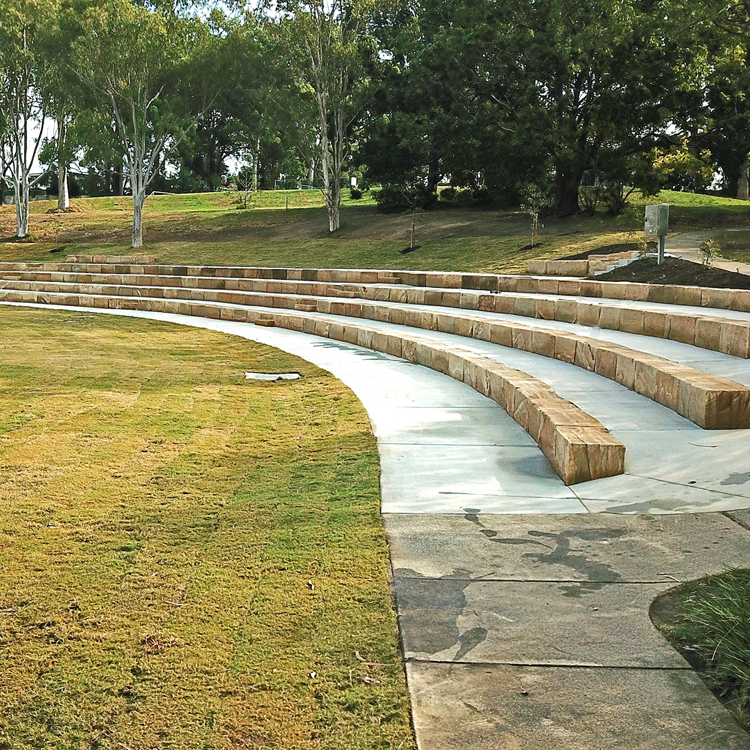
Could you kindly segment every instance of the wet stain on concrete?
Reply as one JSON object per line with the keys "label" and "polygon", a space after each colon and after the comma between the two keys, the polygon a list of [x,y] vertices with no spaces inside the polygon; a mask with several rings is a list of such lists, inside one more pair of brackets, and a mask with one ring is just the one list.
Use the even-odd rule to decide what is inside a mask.
{"label": "wet stain on concrete", "polygon": [[734,485],[741,485],[750,482],[750,472],[746,472],[742,473],[736,473],[731,475],[721,482],[720,484],[725,486]]}
{"label": "wet stain on concrete", "polygon": [[313,345],[325,349],[334,349],[349,352],[366,360],[387,361],[392,361],[395,359],[391,356],[374,350],[367,350],[344,343],[338,342],[331,340],[325,340]]}
{"label": "wet stain on concrete", "polygon": [[[571,540],[576,539],[587,542],[596,542],[619,538],[625,534],[624,530],[598,528],[565,531],[558,533],[530,530],[527,537],[515,538],[500,537],[498,532],[485,526],[480,519],[478,510],[467,508],[465,518],[471,523],[478,526],[480,533],[492,543],[503,545],[526,545],[543,548],[549,552],[527,552],[524,557],[542,564],[566,567],[585,577],[591,583],[569,584],[561,587],[566,596],[578,597],[599,589],[606,583],[618,580],[622,577],[607,564],[593,560],[581,551],[574,552],[571,548]],[[596,588],[590,585],[597,584]]]}
{"label": "wet stain on concrete", "polygon": [[406,650],[412,652],[434,654],[459,646],[453,660],[457,662],[487,638],[487,629],[476,627],[462,633],[457,623],[466,605],[465,589],[472,583],[468,571],[457,569],[451,574],[435,579],[426,578],[411,569],[400,569],[394,572],[395,591],[400,623]]}

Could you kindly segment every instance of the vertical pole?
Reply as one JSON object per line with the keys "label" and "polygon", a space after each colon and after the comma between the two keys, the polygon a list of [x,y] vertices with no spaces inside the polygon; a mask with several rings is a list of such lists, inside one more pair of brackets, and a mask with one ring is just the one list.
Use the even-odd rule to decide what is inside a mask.
{"label": "vertical pole", "polygon": [[662,265],[664,261],[666,237],[663,235],[659,235],[658,258],[658,265]]}

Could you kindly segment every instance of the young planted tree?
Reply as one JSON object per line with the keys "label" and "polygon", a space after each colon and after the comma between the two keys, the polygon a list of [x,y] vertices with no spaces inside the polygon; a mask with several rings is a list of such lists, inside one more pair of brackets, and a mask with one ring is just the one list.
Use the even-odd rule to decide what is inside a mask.
{"label": "young planted tree", "polygon": [[29,208],[31,188],[41,180],[43,174],[31,175],[43,138],[49,103],[47,94],[48,74],[45,50],[49,27],[54,9],[53,3],[46,0],[9,0],[5,3],[0,21],[0,114],[4,127],[1,158],[4,178],[12,184],[15,198],[17,227],[17,237],[21,239],[27,236],[29,225]]}
{"label": "young planted tree", "polygon": [[192,73],[191,55],[203,30],[201,22],[133,4],[127,0],[108,0],[104,2],[71,8],[69,23],[77,25],[78,31],[73,47],[77,74],[90,89],[99,105],[112,120],[132,192],[133,202],[132,248],[143,247],[142,213],[148,187],[158,173],[166,149],[175,147],[205,107],[196,108],[187,93]]}
{"label": "young planted tree", "polygon": [[321,167],[330,233],[340,229],[341,184],[346,161],[349,155],[349,136],[353,125],[360,116],[366,102],[368,85],[367,60],[374,56],[368,26],[375,7],[374,0],[283,0],[275,5],[281,16],[277,29],[303,87],[311,92],[316,102],[318,118],[318,136],[321,158]]}

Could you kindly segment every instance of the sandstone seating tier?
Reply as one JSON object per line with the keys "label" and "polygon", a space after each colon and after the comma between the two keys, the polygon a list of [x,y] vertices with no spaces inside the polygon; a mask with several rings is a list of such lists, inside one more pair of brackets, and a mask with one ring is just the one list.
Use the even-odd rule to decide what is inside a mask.
{"label": "sandstone seating tier", "polygon": [[203,266],[183,266],[144,264],[72,263],[48,262],[44,263],[0,263],[0,274],[7,278],[7,272],[28,270],[163,275],[245,278],[352,283],[357,284],[401,284],[420,287],[479,290],[490,292],[509,292],[617,299],[735,310],[750,313],[750,290],[606,281],[576,278],[556,278],[542,276],[387,270]]}
{"label": "sandstone seating tier", "polygon": [[[107,287],[103,293],[128,294],[127,286],[162,286],[192,290],[196,288],[368,299],[374,301],[439,306],[487,311],[545,320],[553,320],[667,339],[743,358],[750,358],[750,322],[664,310],[646,310],[575,299],[558,299],[508,292],[498,293],[418,287],[408,288],[401,285],[273,280],[266,279],[160,275],[17,271],[1,273],[0,288],[12,289],[40,289],[44,291],[63,291],[57,284],[80,284],[85,292],[90,284],[99,284]],[[192,292],[186,291],[183,297],[188,298]]]}
{"label": "sandstone seating tier", "polygon": [[602,255],[592,255],[587,258],[566,260],[562,259],[537,260],[529,261],[527,268],[529,274],[553,276],[562,276],[585,277],[605,272],[612,266],[616,265],[621,261],[629,261],[638,256],[638,252],[624,251]]}
{"label": "sandstone seating tier", "polygon": [[[179,289],[156,287],[57,284],[49,282],[41,285],[52,289],[40,293],[43,300],[80,295],[102,295],[111,300],[121,296],[160,299],[188,298],[197,302],[289,309],[304,312],[363,318],[475,338],[557,359],[597,373],[666,406],[706,429],[750,428],[750,389],[733,381],[617,344],[562,331],[535,328],[512,321],[493,320],[466,312],[436,311],[400,305],[349,299],[344,300],[276,294],[226,291],[199,288]],[[35,291],[16,291],[4,290],[1,297],[10,301],[34,301]]]}
{"label": "sandstone seating tier", "polygon": [[559,397],[549,386],[527,374],[480,355],[455,347],[450,347],[416,335],[385,331],[369,326],[310,317],[298,312],[258,311],[244,307],[178,300],[34,292],[2,291],[0,300],[89,307],[173,313],[277,326],[342,341],[389,354],[429,367],[465,383],[496,402],[534,439],[566,485],[622,474],[624,470],[625,446],[610,434],[602,424],[570,402]]}

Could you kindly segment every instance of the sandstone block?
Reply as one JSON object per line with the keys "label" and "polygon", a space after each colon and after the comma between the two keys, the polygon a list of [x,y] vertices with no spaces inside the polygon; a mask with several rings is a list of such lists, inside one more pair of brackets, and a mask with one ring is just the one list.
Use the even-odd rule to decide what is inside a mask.
{"label": "sandstone block", "polygon": [[562,322],[574,323],[577,319],[578,315],[579,305],[576,300],[568,299],[559,299],[555,301],[555,319]]}
{"label": "sandstone block", "polygon": [[599,346],[593,347],[594,351],[594,371],[599,375],[608,379],[615,380],[616,376],[618,347],[604,344],[600,344]]}
{"label": "sandstone block", "polygon": [[[434,369],[433,364],[435,361],[436,349],[433,345],[421,340],[416,341],[415,357],[413,361],[420,365],[433,369]],[[446,359],[446,369],[447,367],[447,357]]]}
{"label": "sandstone block", "polygon": [[555,332],[547,330],[537,329],[532,331],[532,346],[531,351],[542,356],[554,358],[555,356],[557,336]]}
{"label": "sandstone block", "polygon": [[722,323],[720,319],[714,318],[699,317],[696,322],[695,345],[699,347],[716,351],[720,351],[721,335],[721,327]]}
{"label": "sandstone block", "polygon": [[463,382],[464,362],[464,354],[457,351],[457,350],[452,349],[448,351],[448,374],[453,378],[462,382]]}
{"label": "sandstone block", "polygon": [[548,278],[541,278],[536,280],[535,288],[531,290],[531,293],[546,294],[557,294],[559,289],[559,283],[558,279],[546,277]]}
{"label": "sandstone block", "polygon": [[750,312],[750,290],[730,290],[729,309],[746,312]]}
{"label": "sandstone block", "polygon": [[744,358],[750,358],[750,323],[743,321],[722,321],[720,331],[720,351],[733,356]]}
{"label": "sandstone block", "polygon": [[506,323],[498,322],[491,322],[489,326],[489,340],[493,343],[497,344],[501,346],[512,347],[512,334],[513,330],[512,326]]}
{"label": "sandstone block", "polygon": [[533,329],[520,326],[512,326],[512,347],[524,351],[533,351]]}
{"label": "sandstone block", "polygon": [[527,265],[527,272],[532,275],[544,275],[547,273],[546,266],[546,260],[530,260]]}
{"label": "sandstone block", "polygon": [[462,293],[458,291],[452,291],[450,292],[443,292],[442,302],[443,306],[448,307],[455,308],[459,308],[460,306],[461,297]]}
{"label": "sandstone block", "polygon": [[437,330],[448,333],[453,333],[455,329],[455,324],[456,318],[451,314],[438,313],[436,317],[437,325]]}
{"label": "sandstone block", "polygon": [[417,305],[425,304],[425,289],[417,289],[411,288],[406,291],[406,300],[408,304],[419,304]]}
{"label": "sandstone block", "polygon": [[724,309],[728,308],[731,296],[731,290],[725,289],[721,289],[703,288],[701,291],[701,306]]}
{"label": "sandstone block", "polygon": [[576,322],[583,326],[594,327],[609,327],[606,322],[601,322],[611,310],[616,310],[616,308],[603,308],[597,303],[576,302]]}
{"label": "sandstone block", "polygon": [[478,298],[477,310],[483,311],[494,312],[495,310],[495,295],[489,294],[481,294]]}
{"label": "sandstone block", "polygon": [[555,301],[551,299],[537,298],[536,303],[536,318],[544,320],[555,320]]}
{"label": "sandstone block", "polygon": [[372,349],[373,334],[373,330],[369,328],[359,328],[357,336],[357,345],[368,349]]}
{"label": "sandstone block", "polygon": [[459,300],[459,306],[461,309],[472,310],[476,310],[478,307],[478,300],[479,296],[475,293],[471,292],[461,292]]}
{"label": "sandstone block", "polygon": [[580,337],[576,342],[576,346],[574,364],[577,366],[590,371],[593,371],[595,367],[595,356],[594,349],[589,341]]}
{"label": "sandstone block", "polygon": [[413,338],[403,338],[401,348],[401,357],[409,361],[414,362],[416,361],[417,353],[417,340]]}
{"label": "sandstone block", "polygon": [[[514,277],[513,289],[511,290],[517,293],[530,294],[538,293],[538,279],[529,276],[519,275]],[[499,278],[495,277],[496,282],[495,289],[500,290]]]}
{"label": "sandstone block", "polygon": [[463,317],[456,317],[454,324],[454,334],[460,336],[471,338],[473,337],[474,323],[474,319]]}
{"label": "sandstone block", "polygon": [[664,360],[646,355],[641,355],[635,358],[635,373],[633,390],[653,400],[656,400],[657,388],[657,374],[660,368],[664,364]]}
{"label": "sandstone block", "polygon": [[620,325],[619,330],[629,333],[638,334],[643,334],[644,328],[644,311],[636,308],[620,308]]}

